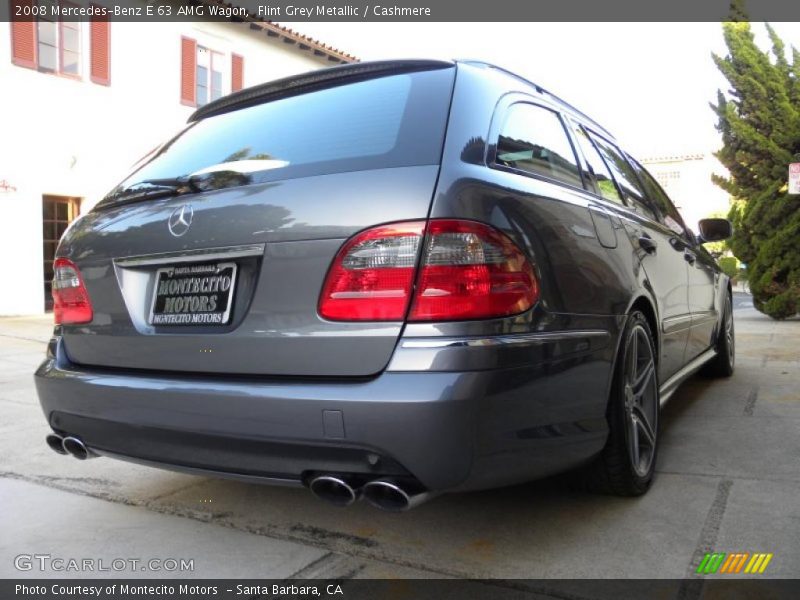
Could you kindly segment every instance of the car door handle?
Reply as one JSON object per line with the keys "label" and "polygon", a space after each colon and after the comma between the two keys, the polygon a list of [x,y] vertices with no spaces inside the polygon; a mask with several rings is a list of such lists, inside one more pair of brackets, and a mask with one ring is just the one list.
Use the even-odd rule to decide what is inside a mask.
{"label": "car door handle", "polygon": [[687,249],[684,253],[684,258],[689,264],[694,265],[696,261],[696,254],[688,250]]}
{"label": "car door handle", "polygon": [[651,254],[655,254],[657,247],[657,242],[648,236],[644,235],[638,238],[638,242],[641,249],[643,249],[646,253]]}

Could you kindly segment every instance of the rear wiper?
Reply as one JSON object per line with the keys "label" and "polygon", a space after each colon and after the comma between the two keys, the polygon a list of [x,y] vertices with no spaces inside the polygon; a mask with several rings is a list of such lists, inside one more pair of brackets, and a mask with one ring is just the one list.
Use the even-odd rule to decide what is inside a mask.
{"label": "rear wiper", "polygon": [[154,199],[246,185],[252,183],[256,173],[284,168],[289,165],[289,161],[267,158],[259,158],[225,162],[209,166],[190,174],[172,178],[161,178],[145,179],[119,191],[112,191],[97,206],[102,207],[150,199]]}
{"label": "rear wiper", "polygon": [[156,199],[201,191],[194,183],[188,175],[175,178],[151,179],[144,180],[122,190],[113,192],[106,196],[100,204],[106,206],[113,204],[132,202],[148,199]]}

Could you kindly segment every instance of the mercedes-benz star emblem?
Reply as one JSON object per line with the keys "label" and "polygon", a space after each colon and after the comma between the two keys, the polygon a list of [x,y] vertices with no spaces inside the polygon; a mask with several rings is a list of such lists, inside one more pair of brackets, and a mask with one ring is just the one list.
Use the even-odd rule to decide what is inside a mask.
{"label": "mercedes-benz star emblem", "polygon": [[185,204],[174,210],[171,215],[168,222],[169,231],[174,237],[179,237],[185,234],[189,229],[191,225],[193,216],[193,210],[191,204]]}

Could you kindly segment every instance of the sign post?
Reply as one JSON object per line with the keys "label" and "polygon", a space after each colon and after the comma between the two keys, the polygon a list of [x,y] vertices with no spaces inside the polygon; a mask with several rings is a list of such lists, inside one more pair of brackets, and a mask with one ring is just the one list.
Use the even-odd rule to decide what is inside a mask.
{"label": "sign post", "polygon": [[791,195],[800,195],[800,161],[795,163],[789,163],[789,169],[788,192]]}

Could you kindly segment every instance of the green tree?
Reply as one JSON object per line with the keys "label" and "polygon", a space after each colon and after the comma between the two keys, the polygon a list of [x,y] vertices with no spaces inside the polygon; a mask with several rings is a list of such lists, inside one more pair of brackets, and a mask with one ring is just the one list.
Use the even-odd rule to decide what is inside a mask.
{"label": "green tree", "polygon": [[766,25],[772,47],[768,52],[757,47],[749,22],[726,22],[722,27],[729,55],[712,57],[731,87],[726,93],[719,91],[716,105],[711,105],[717,115],[723,146],[715,155],[729,171],[730,177],[714,176],[714,181],[735,199],[729,215],[736,229],[729,245],[736,257],[746,264],[755,308],[776,319],[787,318],[800,312],[800,196],[789,196],[787,184],[788,165],[800,151],[800,53],[793,47],[789,62],[784,43],[770,26]]}
{"label": "green tree", "polygon": [[736,258],[731,256],[726,256],[718,259],[719,266],[726,275],[732,279],[736,278],[739,271],[738,262]]}

